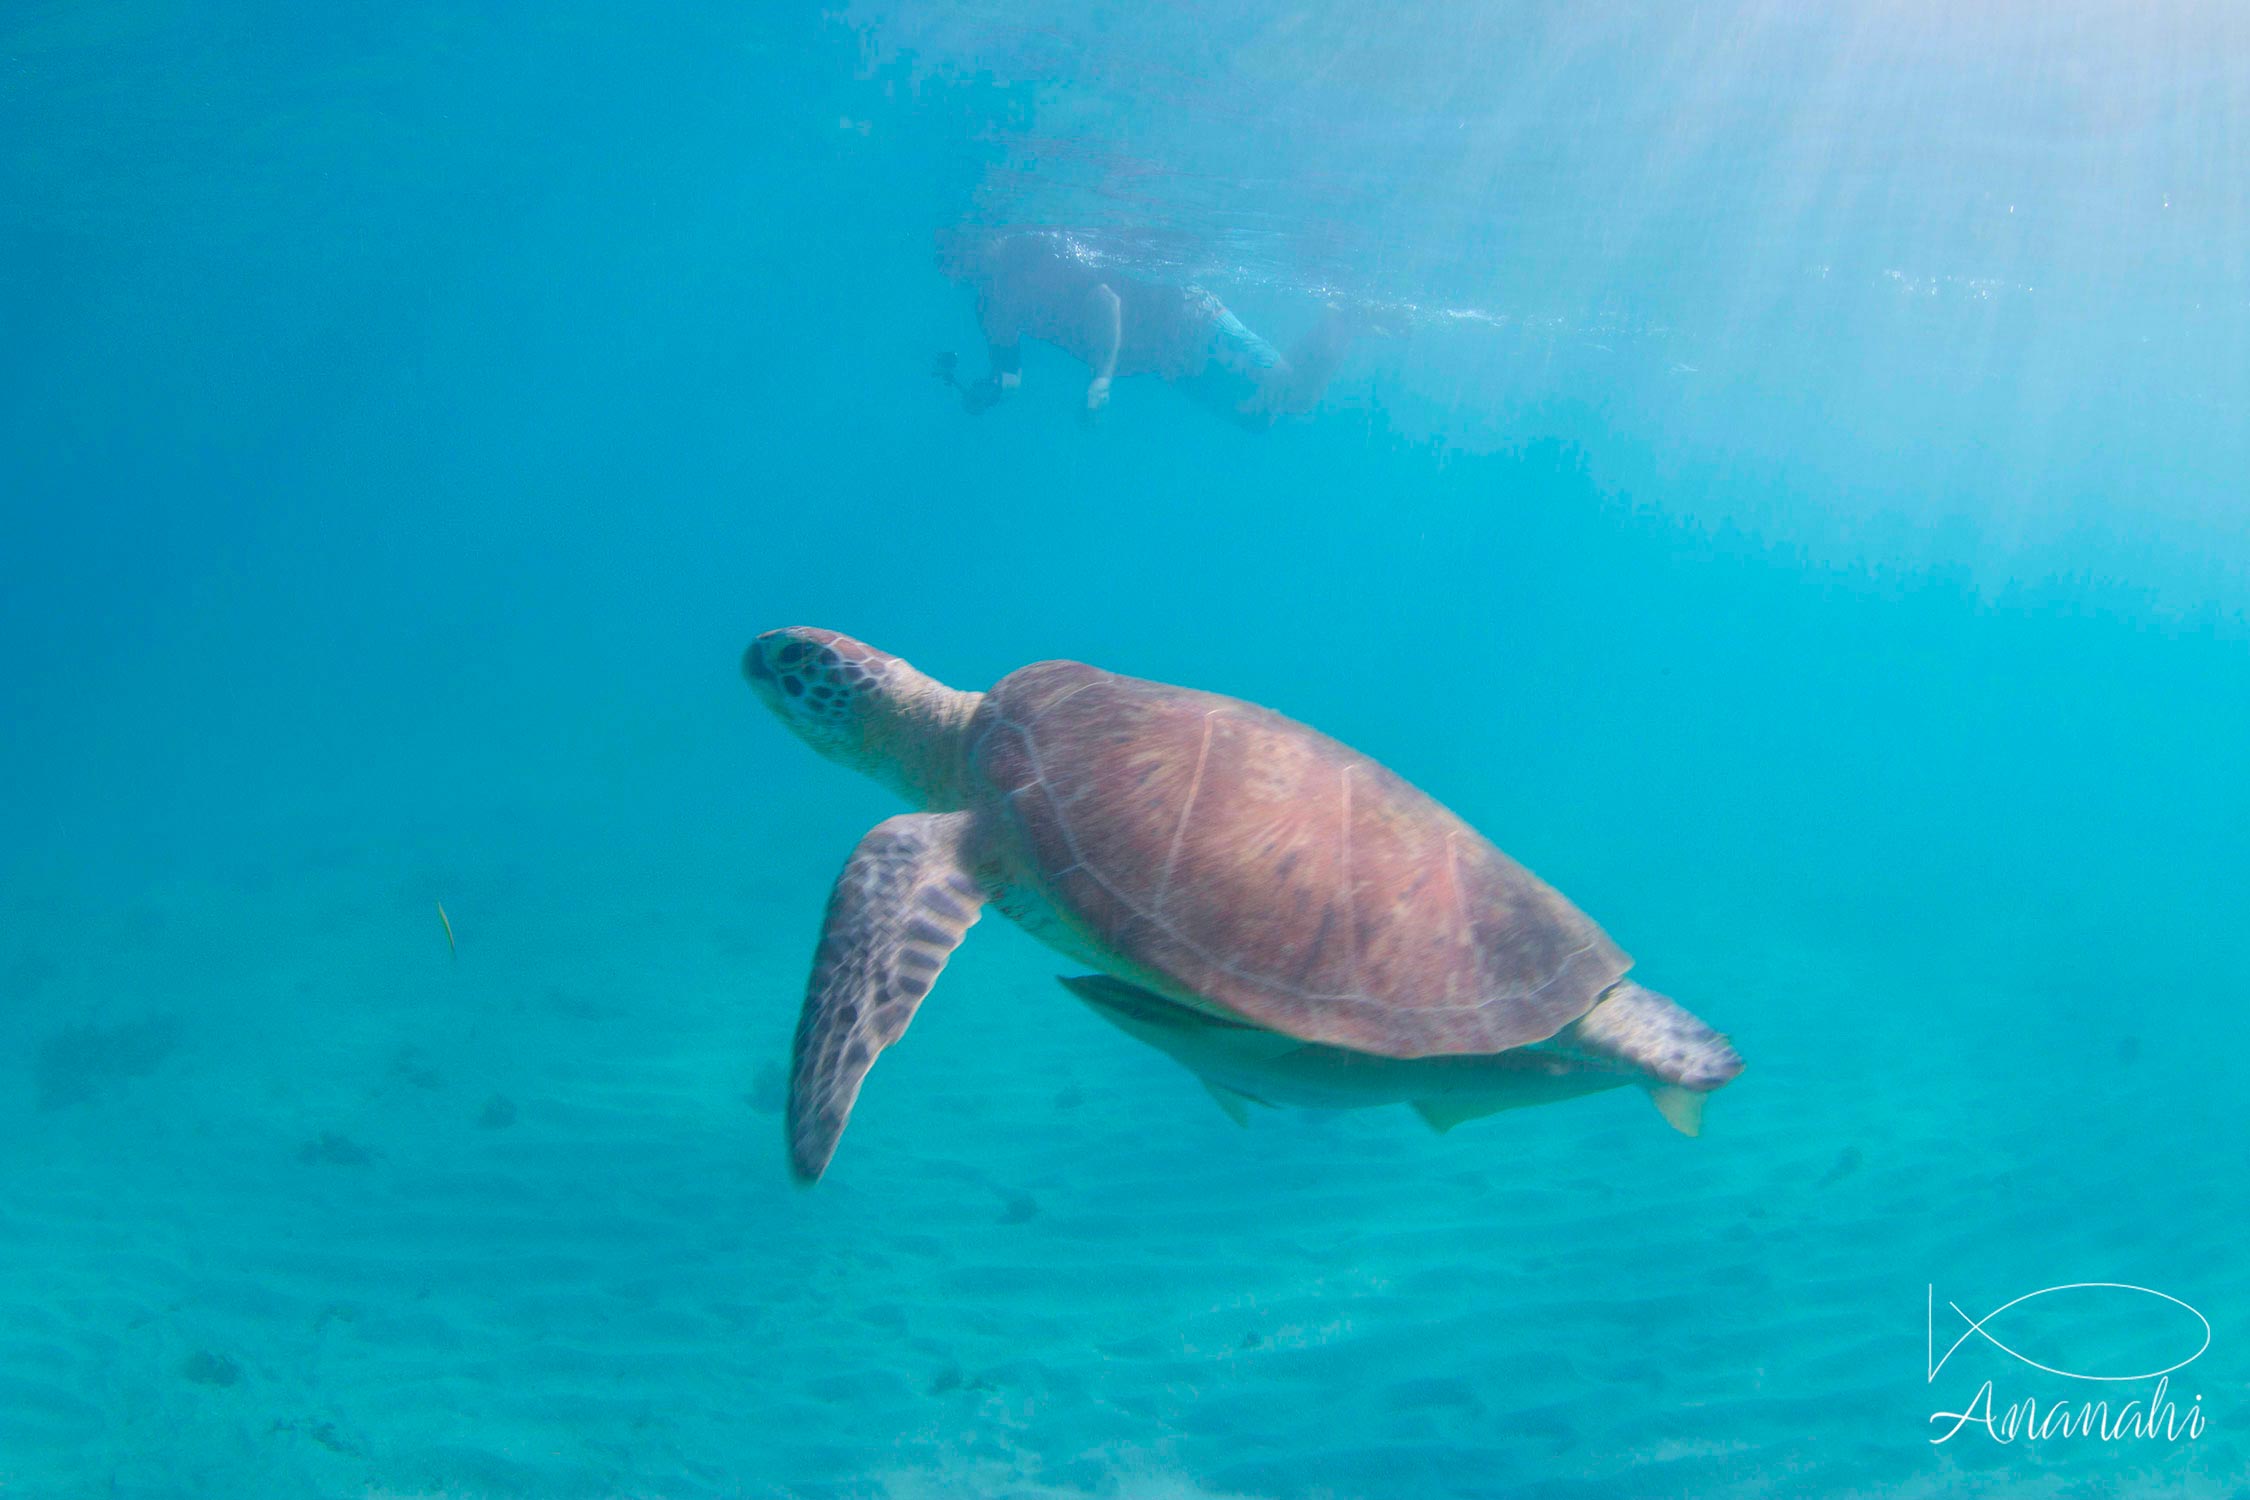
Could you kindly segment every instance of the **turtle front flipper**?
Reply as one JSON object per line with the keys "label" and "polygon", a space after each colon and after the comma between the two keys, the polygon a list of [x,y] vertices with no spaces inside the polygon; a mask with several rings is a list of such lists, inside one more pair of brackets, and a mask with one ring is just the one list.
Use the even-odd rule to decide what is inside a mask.
{"label": "turtle front flipper", "polygon": [[832,891],[795,1039],[786,1124],[792,1171],[804,1183],[816,1182],[832,1157],[868,1070],[881,1051],[897,1040],[986,900],[965,859],[972,817],[966,813],[901,815],[877,825],[858,845]]}

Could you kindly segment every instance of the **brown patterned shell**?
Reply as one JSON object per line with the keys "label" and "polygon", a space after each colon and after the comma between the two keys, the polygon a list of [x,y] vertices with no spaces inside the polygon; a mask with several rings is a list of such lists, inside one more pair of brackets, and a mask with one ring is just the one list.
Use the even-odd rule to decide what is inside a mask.
{"label": "brown patterned shell", "polygon": [[1496,1052],[1544,1039],[1585,1013],[1631,962],[1587,917],[1444,807],[1375,761],[1272,711],[1231,698],[1124,677],[1075,662],[1041,662],[1012,673],[990,691],[970,727],[970,771],[995,829],[1001,902],[1064,947],[1111,964],[1124,976],[1298,1038],[1396,1057]]}

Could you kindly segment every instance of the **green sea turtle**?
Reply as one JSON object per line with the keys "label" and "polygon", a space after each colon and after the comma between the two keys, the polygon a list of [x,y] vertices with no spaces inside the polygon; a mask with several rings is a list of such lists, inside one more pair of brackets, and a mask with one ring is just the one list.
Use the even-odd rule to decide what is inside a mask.
{"label": "green sea turtle", "polygon": [[949,689],[898,658],[832,631],[797,627],[761,634],[745,653],[744,674],[765,704],[813,748],[886,784],[924,810],[882,821],[858,845],[832,891],[795,1040],[785,1124],[793,1172],[808,1183],[825,1171],[873,1060],[897,1038],[987,901],[1051,946],[1103,973],[1065,982],[1100,1013],[1187,1064],[1228,1103],[1417,1104],[1433,1124],[1628,1083],[1646,1087],[1674,1127],[1696,1134],[1702,1096],[1739,1073],[1742,1061],[1725,1039],[1677,1004],[1624,978],[1631,961],[1583,914],[1449,811],[1385,767],[1302,725],[1251,703],[1054,660],[1020,668],[983,694]]}

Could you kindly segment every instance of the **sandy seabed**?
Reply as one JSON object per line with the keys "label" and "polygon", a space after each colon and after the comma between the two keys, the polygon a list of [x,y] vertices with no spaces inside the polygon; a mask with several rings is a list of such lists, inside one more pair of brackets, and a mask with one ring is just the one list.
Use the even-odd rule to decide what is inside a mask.
{"label": "sandy seabed", "polygon": [[[30,1497],[307,1496],[459,1497],[981,1496],[1276,1497],[2241,1494],[2250,1404],[2228,1336],[2250,1305],[2240,1186],[2180,1198],[2140,1116],[2056,1083],[2036,1026],[2027,1057],[1930,1042],[1891,1007],[1878,963],[1768,944],[1684,956],[1705,991],[1683,999],[1736,1034],[1751,1067],[1711,1105],[1704,1139],[1680,1139],[1630,1090],[1432,1133],[1404,1110],[1226,1120],[1184,1072],[1105,1027],[1052,983],[1068,966],[994,918],[977,928],[903,1044],[878,1066],[828,1180],[808,1193],[785,1180],[779,1141],[780,1072],[823,892],[803,872],[841,859],[792,851],[768,861],[573,855],[476,867],[418,852],[337,851],[219,882],[184,881],[111,901],[19,880],[6,890],[0,1080],[0,1494]],[[1993,1444],[1976,1431],[1934,1448],[1927,1414],[2022,1369],[1970,1350],[1941,1387],[1925,1379],[1925,1289],[1974,1307],[2095,1269],[2194,1290],[2220,1341],[2172,1387],[2207,1417],[2196,1442]],[[2158,1099],[2178,1055],[2155,1037],[2102,1038],[2112,1075]],[[1969,978],[1958,1004],[1997,1040],[2011,1031],[2008,1002]],[[2212,1138],[2191,1089],[2168,1096],[2183,1139]],[[450,956],[433,905],[443,894],[461,940]]]}

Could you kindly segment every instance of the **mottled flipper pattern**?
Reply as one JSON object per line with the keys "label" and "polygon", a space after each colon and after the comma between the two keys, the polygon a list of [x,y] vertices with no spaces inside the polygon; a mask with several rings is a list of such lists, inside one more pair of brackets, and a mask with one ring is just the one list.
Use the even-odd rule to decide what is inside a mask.
{"label": "mottled flipper pattern", "polygon": [[786,1124],[792,1169],[800,1182],[817,1181],[834,1153],[868,1069],[882,1050],[897,1040],[987,898],[964,863],[969,814],[904,814],[881,823],[861,841],[833,889],[796,1036]]}

